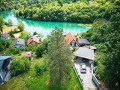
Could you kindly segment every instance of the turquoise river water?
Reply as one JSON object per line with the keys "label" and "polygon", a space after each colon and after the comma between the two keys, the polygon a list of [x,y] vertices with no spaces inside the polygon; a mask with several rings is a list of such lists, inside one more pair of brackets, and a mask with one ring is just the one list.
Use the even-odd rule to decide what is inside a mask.
{"label": "turquoise river water", "polygon": [[31,32],[31,34],[36,31],[38,33],[40,33],[45,36],[51,33],[49,32],[54,29],[53,28],[57,25],[59,28],[63,28],[63,31],[66,32],[71,32],[72,34],[79,33],[86,31],[89,29],[90,29],[90,27],[84,26],[79,26],[78,23],[74,23],[64,22],[48,22],[44,21],[46,22],[42,21],[37,21],[29,20],[21,18],[14,16],[14,13],[10,10],[6,11],[0,12],[0,16],[3,16],[4,20],[8,22],[9,19],[11,19],[13,23],[13,25],[17,25],[18,23],[19,18],[20,19],[20,21],[21,19],[24,24],[25,30],[27,30]]}

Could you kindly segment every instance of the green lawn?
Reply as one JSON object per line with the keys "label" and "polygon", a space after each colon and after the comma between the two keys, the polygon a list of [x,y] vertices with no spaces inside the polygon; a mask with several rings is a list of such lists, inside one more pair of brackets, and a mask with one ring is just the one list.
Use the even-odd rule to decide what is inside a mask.
{"label": "green lawn", "polygon": [[[49,77],[50,79],[49,72],[47,71],[42,74],[43,75],[37,76],[36,75],[36,74],[34,70],[34,67],[35,63],[39,63],[41,64],[43,60],[44,59],[41,58],[37,59],[33,59],[35,60],[31,62],[31,67],[29,72],[24,75],[25,80],[27,85],[28,86],[26,87],[23,81],[23,75],[11,78],[5,85],[0,86],[0,90],[9,90],[7,89],[12,90],[27,90],[27,87],[29,88],[31,90],[54,90],[58,89],[58,90],[60,89],[56,86],[58,85],[56,85],[52,87],[49,86]],[[67,84],[62,85],[62,89],[65,90],[82,90],[82,89],[78,80],[72,68],[71,69],[71,76],[72,76],[71,80],[66,83]]]}

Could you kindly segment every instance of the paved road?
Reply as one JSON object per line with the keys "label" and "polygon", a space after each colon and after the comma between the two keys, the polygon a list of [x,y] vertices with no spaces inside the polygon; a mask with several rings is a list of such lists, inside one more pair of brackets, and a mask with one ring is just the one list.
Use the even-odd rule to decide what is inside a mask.
{"label": "paved road", "polygon": [[83,63],[81,59],[80,61],[80,57],[78,61],[77,59],[75,63],[74,62],[75,68],[76,68],[79,75],[80,75],[81,79],[83,79],[83,81],[84,85],[83,83],[84,90],[97,90],[97,88],[93,81],[92,80],[92,74],[90,70],[90,66],[88,62],[84,62],[86,65],[87,73],[81,73],[80,70],[80,64]]}

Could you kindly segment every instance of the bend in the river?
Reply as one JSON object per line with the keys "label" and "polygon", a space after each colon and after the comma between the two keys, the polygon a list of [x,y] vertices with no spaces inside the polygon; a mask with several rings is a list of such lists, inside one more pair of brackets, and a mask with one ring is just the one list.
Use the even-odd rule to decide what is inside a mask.
{"label": "bend in the river", "polygon": [[60,28],[63,28],[63,31],[66,32],[71,32],[72,34],[76,33],[80,33],[88,30],[90,27],[84,26],[79,26],[78,23],[74,23],[64,22],[50,22],[36,21],[23,19],[24,18],[15,17],[13,12],[10,10],[6,11],[0,12],[0,16],[3,16],[4,20],[7,21],[10,19],[12,20],[13,24],[13,25],[17,25],[18,23],[19,18],[21,20],[22,20],[23,24],[24,22],[25,30],[29,30],[31,33],[31,34],[36,31],[38,33],[40,33],[45,36],[49,34],[50,34],[50,32],[56,25]]}

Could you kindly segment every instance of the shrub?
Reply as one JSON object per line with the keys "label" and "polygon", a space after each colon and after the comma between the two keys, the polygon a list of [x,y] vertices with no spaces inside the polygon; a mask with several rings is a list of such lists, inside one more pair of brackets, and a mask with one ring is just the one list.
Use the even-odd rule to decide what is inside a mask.
{"label": "shrub", "polygon": [[13,73],[11,74],[15,75],[13,76],[17,75],[27,72],[30,68],[30,62],[28,58],[29,57],[25,57],[17,56],[13,58],[12,63],[10,66],[9,71]]}
{"label": "shrub", "polygon": [[44,54],[45,48],[43,44],[40,44],[37,48],[35,53],[37,56],[38,57],[42,57],[43,52]]}
{"label": "shrub", "polygon": [[42,63],[41,65],[38,63],[36,63],[34,67],[34,69],[36,73],[36,75],[40,75],[44,73],[43,72],[47,71],[47,65],[44,59],[43,65]]}
{"label": "shrub", "polygon": [[11,26],[12,26],[13,23],[11,19],[8,20],[8,25]]}
{"label": "shrub", "polygon": [[73,51],[76,51],[76,47],[73,47]]}

